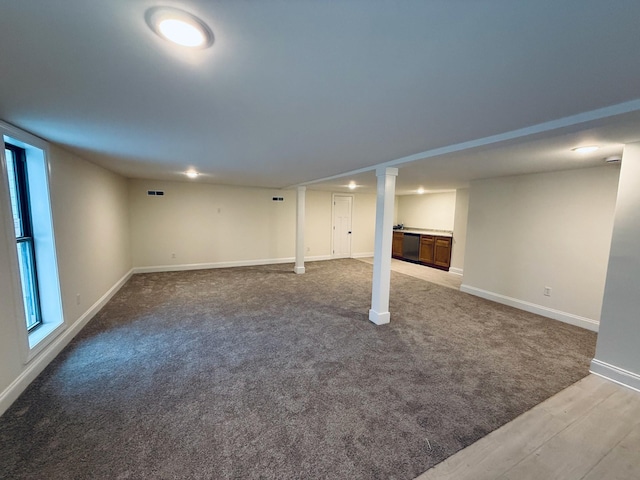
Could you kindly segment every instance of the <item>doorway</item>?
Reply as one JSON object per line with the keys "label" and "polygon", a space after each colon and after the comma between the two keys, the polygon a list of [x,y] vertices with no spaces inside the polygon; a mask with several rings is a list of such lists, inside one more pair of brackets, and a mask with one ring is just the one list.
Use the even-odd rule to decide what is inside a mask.
{"label": "doorway", "polygon": [[333,194],[333,227],[332,250],[332,258],[351,258],[352,219],[353,195],[345,195]]}

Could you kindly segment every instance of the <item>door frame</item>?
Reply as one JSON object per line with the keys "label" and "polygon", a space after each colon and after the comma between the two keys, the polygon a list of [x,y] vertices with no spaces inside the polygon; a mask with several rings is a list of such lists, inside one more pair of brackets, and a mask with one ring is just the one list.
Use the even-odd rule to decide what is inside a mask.
{"label": "door frame", "polygon": [[331,202],[331,258],[348,258],[352,258],[353,250],[352,242],[353,234],[351,234],[349,254],[348,257],[345,257],[341,255],[337,256],[334,252],[335,250],[334,246],[335,236],[335,201],[336,197],[351,197],[351,210],[350,214],[351,218],[351,229],[353,232],[353,218],[354,194],[333,193]]}

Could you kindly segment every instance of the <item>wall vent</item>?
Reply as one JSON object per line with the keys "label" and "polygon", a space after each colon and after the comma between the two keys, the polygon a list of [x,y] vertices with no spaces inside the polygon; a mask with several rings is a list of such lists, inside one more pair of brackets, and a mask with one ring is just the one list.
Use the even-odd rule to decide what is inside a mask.
{"label": "wall vent", "polygon": [[282,197],[272,197],[272,200],[275,202],[283,202],[284,200],[284,198]]}
{"label": "wall vent", "polygon": [[148,190],[147,195],[150,196],[162,196],[164,195],[164,191],[154,190]]}

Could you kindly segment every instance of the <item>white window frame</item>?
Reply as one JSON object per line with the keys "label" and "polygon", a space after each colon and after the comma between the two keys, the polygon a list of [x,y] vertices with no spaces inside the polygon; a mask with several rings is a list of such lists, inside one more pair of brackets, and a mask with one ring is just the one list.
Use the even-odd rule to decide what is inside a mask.
{"label": "white window frame", "polygon": [[[49,187],[51,170],[48,158],[48,143],[41,139],[8,124],[0,121],[0,218],[6,237],[7,245],[13,246],[13,255],[10,255],[10,274],[12,279],[15,319],[18,324],[23,361],[27,364],[63,332],[66,327],[63,313],[55,243],[53,213],[51,207],[51,199]],[[31,204],[36,206],[37,211],[31,213],[34,219],[34,237],[36,253],[36,266],[39,282],[39,290],[42,324],[31,332],[27,331],[18,262],[18,256],[12,219],[5,153],[5,142],[25,149],[29,179]]]}

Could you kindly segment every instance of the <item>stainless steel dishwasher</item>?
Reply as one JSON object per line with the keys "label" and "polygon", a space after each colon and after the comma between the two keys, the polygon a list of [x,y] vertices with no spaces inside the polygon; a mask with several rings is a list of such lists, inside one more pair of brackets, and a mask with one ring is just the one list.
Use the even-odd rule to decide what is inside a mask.
{"label": "stainless steel dishwasher", "polygon": [[419,261],[420,235],[411,233],[404,233],[403,238],[403,256],[405,260]]}

